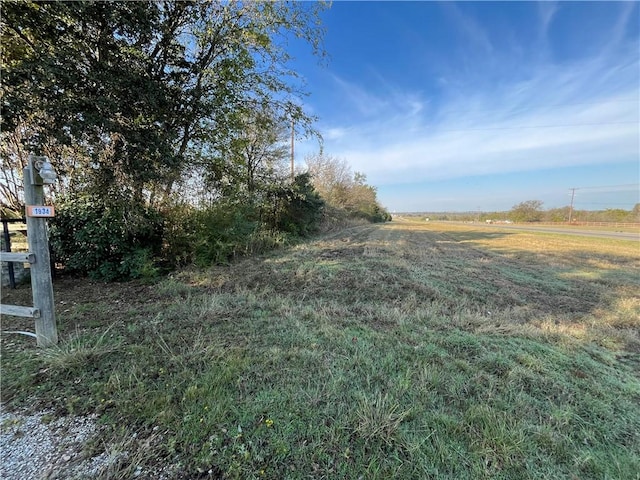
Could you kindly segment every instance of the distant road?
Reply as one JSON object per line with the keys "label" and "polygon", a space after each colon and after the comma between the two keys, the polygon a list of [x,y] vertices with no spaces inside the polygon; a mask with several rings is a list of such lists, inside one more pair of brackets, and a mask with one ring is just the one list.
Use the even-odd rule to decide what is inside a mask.
{"label": "distant road", "polygon": [[631,240],[640,241],[640,232],[619,232],[583,229],[563,228],[557,228],[545,226],[530,226],[520,225],[498,224],[485,224],[484,226],[488,228],[511,229],[518,230],[542,232],[548,233],[574,235],[605,238]]}

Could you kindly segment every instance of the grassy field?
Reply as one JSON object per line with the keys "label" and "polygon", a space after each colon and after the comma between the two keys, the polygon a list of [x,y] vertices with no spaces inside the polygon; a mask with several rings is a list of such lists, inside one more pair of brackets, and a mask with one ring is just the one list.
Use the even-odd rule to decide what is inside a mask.
{"label": "grassy field", "polygon": [[[39,352],[26,337],[2,334],[2,401],[11,407],[53,408],[57,415],[98,413],[105,430],[87,448],[88,456],[107,449],[118,454],[100,478],[129,478],[142,466],[140,478],[158,478],[159,471],[176,478],[283,479],[640,479],[640,251],[638,242],[539,233],[475,229],[471,226],[397,221],[386,225],[359,227],[267,255],[204,271],[184,271],[154,283],[100,284],[61,278],[55,285],[62,342],[59,348]],[[3,303],[29,303],[29,289],[3,290]],[[5,316],[2,330],[27,329],[30,323]]]}

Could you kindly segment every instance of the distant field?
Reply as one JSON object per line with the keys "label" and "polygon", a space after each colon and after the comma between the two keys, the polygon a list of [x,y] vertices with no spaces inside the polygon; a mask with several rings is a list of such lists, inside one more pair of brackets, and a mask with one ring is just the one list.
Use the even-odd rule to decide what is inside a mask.
{"label": "distant field", "polygon": [[[39,354],[24,337],[2,334],[2,400],[10,406],[52,407],[57,414],[98,412],[107,428],[86,453],[96,454],[110,444],[128,452],[129,464],[117,463],[99,478],[128,478],[138,464],[143,468],[139,478],[156,478],[160,467],[168,467],[174,478],[367,479],[640,479],[640,254],[638,242],[482,228],[477,226],[417,221],[396,221],[383,225],[358,227],[267,255],[204,271],[186,270],[156,283],[99,284],[64,278],[55,284],[62,342],[61,349]],[[25,288],[15,291],[3,290],[3,303],[29,303],[29,291]],[[29,322],[3,316],[3,330],[26,329]]]}
{"label": "distant field", "polygon": [[[480,228],[484,226],[488,228],[498,228],[502,226],[523,226],[535,228],[556,228],[564,230],[584,230],[610,232],[619,232],[640,233],[640,223],[593,222],[579,222],[571,224],[564,222],[539,222],[510,224],[498,221],[488,224],[484,221],[465,222],[463,221],[441,221],[430,219],[429,221],[433,223],[466,224]],[[424,222],[427,217],[423,215],[419,216],[413,215],[400,215],[395,218],[402,220]]]}

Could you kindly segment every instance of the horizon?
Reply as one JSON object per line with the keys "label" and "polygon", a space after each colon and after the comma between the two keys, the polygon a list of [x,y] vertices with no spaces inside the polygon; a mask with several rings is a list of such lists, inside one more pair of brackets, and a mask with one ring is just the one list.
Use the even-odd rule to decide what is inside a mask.
{"label": "horizon", "polygon": [[[509,208],[497,210],[499,209],[480,210],[476,209],[456,210],[427,210],[405,211],[398,211],[392,212],[398,214],[415,214],[419,213],[442,214],[447,214],[451,213],[460,214],[483,213],[507,213],[520,202],[517,202]],[[632,211],[634,207],[640,203],[640,201],[635,203],[628,208],[612,206],[605,206],[611,204],[615,205],[615,202],[603,202],[593,205],[589,208],[577,206],[574,200],[573,211],[604,212],[608,210],[619,210]],[[599,187],[598,188],[606,187],[605,193],[617,192],[620,187],[628,188],[631,191],[635,192],[640,188],[640,184],[627,184],[625,185],[614,185]],[[567,209],[571,208],[571,201],[563,205],[546,207],[543,202],[541,210],[546,211],[560,209]],[[587,187],[583,188],[575,188],[576,192],[583,190],[588,190],[595,187]],[[538,199],[527,199],[521,201],[534,200]]]}
{"label": "horizon", "polygon": [[[296,42],[292,43],[293,68],[302,76],[311,95],[301,101],[310,113],[317,116],[325,154],[346,160],[353,170],[366,174],[368,183],[377,188],[380,203],[390,211],[503,211],[524,200],[543,200],[545,209],[569,205],[571,190],[575,188],[574,209],[631,208],[640,201],[637,184],[640,177],[639,89],[640,10],[636,2],[579,3],[531,2],[492,3],[378,2],[335,2],[322,16],[326,29],[325,46],[330,59],[324,67]],[[296,163],[303,164],[305,156],[319,152],[320,146],[311,139],[296,139]],[[635,184],[625,191],[616,187]]]}

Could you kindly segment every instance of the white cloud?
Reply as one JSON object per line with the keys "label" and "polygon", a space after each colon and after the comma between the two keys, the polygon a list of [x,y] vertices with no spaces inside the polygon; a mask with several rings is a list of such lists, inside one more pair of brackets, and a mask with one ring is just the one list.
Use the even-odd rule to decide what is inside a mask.
{"label": "white cloud", "polygon": [[547,34],[550,27],[552,23],[558,8],[557,2],[550,1],[538,2],[538,8],[540,16],[540,36],[543,42],[546,42]]}
{"label": "white cloud", "polygon": [[600,164],[610,161],[629,161],[639,157],[638,48],[636,44],[618,49],[619,56],[599,56],[577,63],[559,65],[539,64],[528,77],[483,89],[479,87],[450,93],[436,110],[426,107],[430,100],[415,92],[402,92],[398,87],[385,98],[336,78],[365,117],[361,124],[334,124],[325,130],[325,152],[347,159],[355,171],[365,171],[373,184],[380,185],[462,177],[475,174],[492,174],[555,167]]}
{"label": "white cloud", "polygon": [[388,106],[388,102],[383,98],[370,92],[362,86],[344,79],[336,75],[331,75],[334,81],[342,91],[344,98],[361,114],[367,116],[373,116],[378,114]]}
{"label": "white cloud", "polygon": [[329,140],[336,140],[342,138],[346,135],[348,130],[344,128],[328,128],[323,134],[324,139]]}
{"label": "white cloud", "polygon": [[494,49],[488,34],[478,22],[473,17],[466,14],[453,2],[447,2],[442,5],[444,11],[454,23],[459,26],[459,30],[466,38],[469,46],[487,53],[492,53]]}

